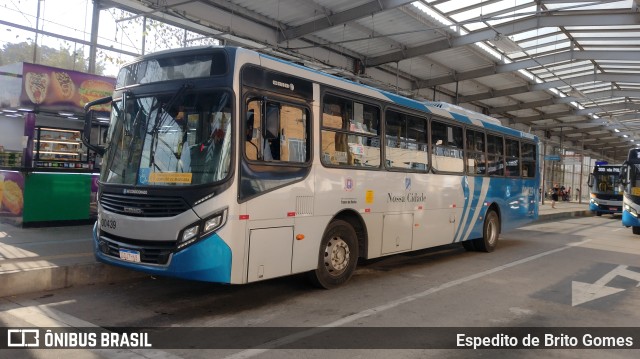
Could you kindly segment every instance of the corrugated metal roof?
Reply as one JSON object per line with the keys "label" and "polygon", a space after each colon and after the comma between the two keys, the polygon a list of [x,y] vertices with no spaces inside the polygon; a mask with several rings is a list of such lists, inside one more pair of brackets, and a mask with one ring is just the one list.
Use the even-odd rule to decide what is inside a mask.
{"label": "corrugated metal roof", "polygon": [[[341,58],[341,64],[362,61],[368,66],[361,78],[373,84],[390,84],[397,75],[403,93],[430,100],[434,98],[451,102],[462,100],[461,106],[483,110],[516,126],[548,131],[558,136],[569,127],[579,131],[586,124],[585,133],[596,133],[596,128],[619,139],[620,148],[630,148],[629,138],[640,139],[640,119],[630,118],[639,111],[633,107],[640,99],[640,17],[634,1],[597,2],[513,0],[425,0],[412,3],[387,0],[219,0],[197,1],[172,8],[172,4],[184,3],[179,0],[166,0],[156,11],[176,15],[176,9],[185,20],[219,21],[219,29],[229,28],[231,18],[236,19],[229,33],[220,38],[243,37],[259,44],[272,55],[285,54],[289,58],[298,56],[306,62],[328,63],[327,58]],[[331,71],[342,76],[357,76],[349,72],[354,66],[330,66]],[[126,7],[125,4],[141,4],[142,0],[104,0],[106,4]],[[573,113],[572,115],[526,121],[538,114]],[[255,28],[238,28],[240,19],[258,24]],[[607,110],[608,105],[628,106],[628,110]],[[586,113],[585,107],[599,112]],[[618,125],[620,132],[612,131]]]}

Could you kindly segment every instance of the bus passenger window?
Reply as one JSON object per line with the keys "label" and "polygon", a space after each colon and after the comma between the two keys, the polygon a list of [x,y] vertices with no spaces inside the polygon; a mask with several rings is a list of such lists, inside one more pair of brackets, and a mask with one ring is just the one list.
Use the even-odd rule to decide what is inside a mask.
{"label": "bus passenger window", "polygon": [[481,132],[473,130],[466,130],[467,148],[466,147],[467,168],[467,174],[472,175],[484,175],[486,172],[485,143],[485,135]]}
{"label": "bus passenger window", "polygon": [[487,154],[488,152],[488,174],[491,176],[503,176],[505,171],[504,160],[504,145],[502,136],[491,135],[487,135],[488,145]]}
{"label": "bus passenger window", "polygon": [[519,141],[510,139],[505,139],[506,148],[506,175],[510,177],[520,177],[520,152]]}
{"label": "bus passenger window", "polygon": [[397,168],[418,171],[427,171],[428,167],[428,153],[427,120],[425,119],[390,110],[386,112],[386,159],[387,167]]}
{"label": "bus passenger window", "polygon": [[370,105],[333,95],[325,95],[323,99],[322,110],[321,153],[321,159],[324,164],[335,166],[379,167],[381,162],[380,149],[381,143],[379,135],[380,111],[378,107]]}
{"label": "bus passenger window", "polygon": [[464,165],[462,149],[463,149],[463,132],[462,127],[448,124],[436,121],[431,122],[431,142],[432,146],[431,161],[433,169],[437,171],[462,173],[464,170]]}
{"label": "bus passenger window", "polygon": [[535,177],[536,169],[536,145],[529,143],[524,143],[524,141],[521,145],[521,155],[523,170],[522,176],[526,178],[531,178]]}

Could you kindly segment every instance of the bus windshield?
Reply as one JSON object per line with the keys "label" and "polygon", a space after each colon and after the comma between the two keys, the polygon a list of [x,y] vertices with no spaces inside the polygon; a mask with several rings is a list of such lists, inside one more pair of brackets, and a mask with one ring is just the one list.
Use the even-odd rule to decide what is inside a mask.
{"label": "bus windshield", "polygon": [[183,186],[213,183],[224,180],[229,172],[231,155],[231,106],[230,95],[227,91],[204,90],[198,91],[188,90],[184,87],[176,93],[136,97],[130,93],[126,93],[121,100],[113,102],[106,152],[103,161],[101,179],[102,183],[153,186]]}
{"label": "bus windshield", "polygon": [[630,194],[634,195],[638,195],[638,191],[636,189],[634,192],[633,188],[640,188],[640,164],[630,164],[628,168],[628,176],[629,184],[632,189]]}
{"label": "bus windshield", "polygon": [[595,180],[593,186],[593,193],[604,193],[617,194],[619,191],[619,170],[620,169],[616,168],[617,171],[613,172],[610,171],[606,172],[598,172],[594,174]]}

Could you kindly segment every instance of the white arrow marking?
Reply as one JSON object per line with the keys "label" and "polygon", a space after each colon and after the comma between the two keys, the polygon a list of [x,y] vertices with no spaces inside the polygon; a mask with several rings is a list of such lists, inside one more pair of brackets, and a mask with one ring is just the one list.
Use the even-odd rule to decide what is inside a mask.
{"label": "white arrow marking", "polygon": [[574,281],[572,281],[572,306],[576,306],[587,302],[626,290],[613,287],[608,287],[605,285],[618,276],[622,276],[639,282],[637,287],[640,287],[640,273],[626,269],[628,267],[624,265],[620,265],[592,284]]}

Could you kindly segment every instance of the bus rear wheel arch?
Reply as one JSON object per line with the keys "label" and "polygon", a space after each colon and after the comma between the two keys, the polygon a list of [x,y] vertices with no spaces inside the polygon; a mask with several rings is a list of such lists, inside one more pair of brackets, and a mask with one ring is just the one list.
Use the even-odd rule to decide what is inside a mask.
{"label": "bus rear wheel arch", "polygon": [[354,272],[357,264],[359,253],[358,237],[355,229],[349,222],[339,219],[335,219],[330,222],[325,231],[320,244],[317,268],[308,273],[308,278],[315,286],[326,289],[334,288],[345,283],[350,279]]}

